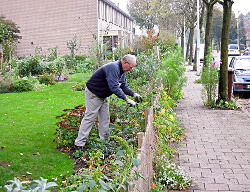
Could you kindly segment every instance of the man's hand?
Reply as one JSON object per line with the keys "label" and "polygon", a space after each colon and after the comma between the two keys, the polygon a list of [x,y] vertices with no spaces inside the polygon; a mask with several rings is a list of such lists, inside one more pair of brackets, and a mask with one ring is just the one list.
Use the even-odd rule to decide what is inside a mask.
{"label": "man's hand", "polygon": [[127,98],[126,102],[131,106],[133,107],[137,106],[137,103],[134,101],[128,98]]}
{"label": "man's hand", "polygon": [[134,98],[135,98],[137,102],[142,102],[142,98],[138,93],[134,93]]}

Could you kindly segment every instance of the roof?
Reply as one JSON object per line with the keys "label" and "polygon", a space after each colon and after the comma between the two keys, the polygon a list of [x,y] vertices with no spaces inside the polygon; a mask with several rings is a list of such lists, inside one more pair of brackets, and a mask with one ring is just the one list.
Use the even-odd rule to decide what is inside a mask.
{"label": "roof", "polygon": [[126,13],[117,6],[116,4],[109,0],[100,0],[104,2],[116,10],[124,16],[130,19],[130,20],[134,20],[133,19],[130,15]]}

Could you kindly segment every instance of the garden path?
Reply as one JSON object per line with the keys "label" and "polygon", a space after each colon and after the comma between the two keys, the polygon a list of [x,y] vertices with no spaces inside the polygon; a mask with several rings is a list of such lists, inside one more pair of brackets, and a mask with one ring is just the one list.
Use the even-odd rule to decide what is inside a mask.
{"label": "garden path", "polygon": [[201,78],[193,71],[191,71],[191,67],[187,65],[187,69],[185,73],[188,79],[186,86],[183,88],[184,94],[184,98],[179,101],[178,105],[175,109],[177,116],[181,121],[182,126],[184,126],[187,138],[182,146],[180,146],[179,157],[180,163],[189,176],[194,180],[192,187],[187,190],[187,192],[199,192],[203,191],[216,192],[227,192],[231,191],[244,192],[250,192],[250,119],[247,113],[240,110],[224,110],[210,109],[204,106],[201,97],[201,91],[202,85],[193,83],[195,80]]}

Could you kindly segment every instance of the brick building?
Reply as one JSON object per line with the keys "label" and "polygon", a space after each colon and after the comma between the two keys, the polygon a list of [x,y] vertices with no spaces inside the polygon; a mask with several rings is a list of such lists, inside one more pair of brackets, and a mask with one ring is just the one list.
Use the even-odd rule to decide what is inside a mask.
{"label": "brick building", "polygon": [[97,35],[98,40],[110,43],[110,49],[119,43],[123,47],[133,43],[134,38],[133,29],[133,19],[113,3],[109,0],[49,0],[45,1],[37,0],[0,0],[0,13],[7,17],[6,18],[16,23],[20,29],[22,38],[17,46],[17,51],[19,56],[33,55],[38,50],[48,53],[49,49],[57,47],[58,54],[61,55],[70,54],[70,51],[67,47],[67,42],[75,38],[79,48],[78,54],[86,53],[86,48],[94,42],[93,34]]}

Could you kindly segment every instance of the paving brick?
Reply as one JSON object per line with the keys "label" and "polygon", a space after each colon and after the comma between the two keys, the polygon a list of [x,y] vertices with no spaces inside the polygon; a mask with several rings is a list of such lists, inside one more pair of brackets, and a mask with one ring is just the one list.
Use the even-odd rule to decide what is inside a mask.
{"label": "paving brick", "polygon": [[205,189],[208,190],[229,190],[229,188],[228,184],[224,184],[212,183],[214,184],[209,183],[207,184],[205,184]]}
{"label": "paving brick", "polygon": [[[185,127],[186,135],[186,145],[181,146],[181,151],[185,150],[185,154],[179,154],[179,159],[183,158],[189,161],[186,163],[180,163],[188,169],[188,173],[194,180],[194,186],[189,189],[190,192],[210,191],[225,192],[233,191],[242,192],[250,191],[250,140],[248,139],[250,134],[250,123],[249,118],[242,110],[212,110],[204,106],[200,92],[202,85],[193,83],[198,78],[193,71],[187,71],[186,74],[188,78],[188,85],[183,88],[185,98],[180,101],[175,109],[177,118],[181,119],[181,124]],[[246,121],[241,120],[246,118]]]}

